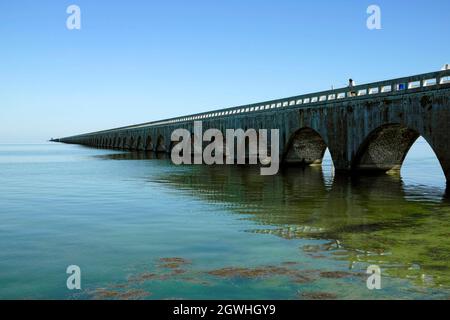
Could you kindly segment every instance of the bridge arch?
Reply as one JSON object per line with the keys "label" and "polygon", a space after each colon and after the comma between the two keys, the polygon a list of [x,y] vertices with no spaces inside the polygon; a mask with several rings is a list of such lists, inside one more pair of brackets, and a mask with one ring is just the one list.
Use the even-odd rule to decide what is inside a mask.
{"label": "bridge arch", "polygon": [[352,163],[352,170],[375,171],[379,171],[386,172],[392,170],[400,170],[408,152],[413,144],[421,135],[418,131],[399,123],[389,123],[381,126],[372,131],[365,139],[354,156]]}
{"label": "bridge arch", "polygon": [[325,141],[317,131],[309,127],[305,127],[298,130],[291,135],[288,140],[283,159],[283,162],[287,164],[306,165],[321,165],[327,146]]}

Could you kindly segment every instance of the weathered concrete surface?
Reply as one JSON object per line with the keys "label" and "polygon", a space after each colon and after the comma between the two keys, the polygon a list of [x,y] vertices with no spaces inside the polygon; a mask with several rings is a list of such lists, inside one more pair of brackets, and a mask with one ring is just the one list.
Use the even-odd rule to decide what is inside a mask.
{"label": "weathered concrete surface", "polygon": [[[367,170],[380,170],[385,171],[399,168],[412,144],[420,136],[424,137],[434,151],[441,164],[447,180],[450,181],[450,84],[446,83],[428,87],[424,86],[416,89],[359,96],[315,103],[273,108],[257,112],[242,113],[201,119],[204,131],[210,128],[217,128],[225,134],[225,129],[280,129],[280,154],[284,163],[321,164],[326,147],[329,148],[336,170],[344,171]],[[115,129],[94,133],[59,139],[60,142],[82,144],[97,147],[168,152],[173,146],[170,140],[171,134],[175,129],[184,128],[193,132],[193,120],[159,125],[155,124]],[[403,81],[443,76],[448,74],[435,73],[403,79]],[[393,82],[381,82],[376,84],[381,88],[385,84]],[[359,87],[367,89],[374,84]],[[326,95],[336,91],[318,93]]]}

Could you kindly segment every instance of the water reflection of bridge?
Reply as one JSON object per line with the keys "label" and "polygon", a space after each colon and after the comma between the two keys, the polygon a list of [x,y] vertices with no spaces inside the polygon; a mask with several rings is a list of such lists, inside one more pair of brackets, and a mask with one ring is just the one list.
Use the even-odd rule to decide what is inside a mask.
{"label": "water reflection of bridge", "polygon": [[[436,283],[450,285],[450,243],[448,243],[448,232],[450,225],[450,207],[442,189],[426,190],[414,186],[410,187],[404,185],[399,175],[367,175],[363,177],[324,173],[321,167],[286,167],[277,176],[259,176],[258,168],[247,166],[173,166],[167,158],[167,165],[173,167],[172,173],[149,178],[193,197],[202,199],[212,205],[217,205],[237,214],[242,214],[248,219],[255,221],[259,227],[251,232],[266,233],[285,238],[310,238],[334,241],[338,240],[346,250],[338,259],[348,259],[349,265],[358,262],[369,263],[375,259],[380,264],[390,269],[390,273],[405,277],[419,277],[417,273],[425,273],[432,276]],[[139,152],[100,156],[107,159],[126,160],[154,159],[158,155]],[[421,270],[411,269],[411,265],[420,265]]]}

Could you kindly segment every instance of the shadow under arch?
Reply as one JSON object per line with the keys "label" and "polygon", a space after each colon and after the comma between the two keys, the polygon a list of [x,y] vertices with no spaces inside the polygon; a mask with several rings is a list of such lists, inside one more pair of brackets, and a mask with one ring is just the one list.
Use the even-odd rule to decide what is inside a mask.
{"label": "shadow under arch", "polygon": [[283,163],[290,165],[299,165],[303,166],[312,165],[321,165],[327,146],[327,145],[321,135],[313,129],[308,127],[304,127],[292,134],[288,141],[285,153],[283,157]]}
{"label": "shadow under arch", "polygon": [[352,162],[352,170],[357,171],[387,172],[391,170],[400,170],[408,152],[416,140],[420,137],[420,133],[415,130],[398,123],[392,123],[383,125],[372,131],[366,138],[359,148]]}

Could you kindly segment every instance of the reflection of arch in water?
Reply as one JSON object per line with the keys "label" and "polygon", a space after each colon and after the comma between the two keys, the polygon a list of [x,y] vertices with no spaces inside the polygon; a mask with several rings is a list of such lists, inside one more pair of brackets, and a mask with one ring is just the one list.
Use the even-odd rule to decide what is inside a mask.
{"label": "reflection of arch in water", "polygon": [[337,208],[336,203],[347,203],[348,209],[341,211],[350,213],[351,209],[360,208],[360,210],[353,210],[358,215],[364,216],[364,213],[369,205],[378,203],[380,200],[387,199],[392,200],[393,204],[403,202],[405,196],[403,184],[400,175],[369,175],[365,176],[357,175],[350,176],[344,173],[337,172],[334,177],[333,183],[331,188],[327,205],[331,211],[336,211]]}
{"label": "reflection of arch in water", "polygon": [[[229,203],[239,212],[242,207],[247,210],[246,204],[250,204],[253,213],[258,214],[258,208],[263,208],[262,215],[272,211],[278,214],[267,215],[271,224],[279,221],[281,225],[286,222],[286,218],[292,210],[296,212],[312,209],[317,205],[316,201],[322,203],[327,193],[329,188],[324,181],[324,176],[320,167],[308,167],[300,168],[286,167],[282,168],[279,175],[273,176],[260,176],[258,167],[249,165],[233,166],[219,166],[195,166],[189,167],[180,174],[170,174],[165,176],[164,180],[169,182],[170,186],[184,190],[192,190],[192,195],[213,202],[219,201]],[[304,201],[305,197],[312,201]],[[277,208],[270,209],[274,204]],[[282,198],[282,204],[278,203]],[[261,219],[263,217],[255,216]]]}
{"label": "reflection of arch in water", "polygon": [[[216,205],[221,205],[227,210],[244,214],[246,219],[256,221],[258,228],[250,231],[266,233],[285,238],[317,239],[330,241],[339,240],[331,250],[335,247],[342,260],[347,259],[350,264],[359,261],[363,263],[371,263],[375,258],[382,266],[395,265],[399,257],[396,253],[407,253],[402,258],[402,263],[408,265],[426,263],[427,248],[439,246],[438,240],[444,228],[434,231],[437,217],[426,214],[418,219],[411,219],[412,215],[424,213],[430,208],[430,204],[425,205],[419,200],[410,201],[399,175],[350,176],[337,173],[330,191],[325,187],[321,167],[283,168],[279,175],[266,177],[258,175],[256,168],[247,166],[193,166],[160,175],[169,188],[175,188],[196,198],[200,198]],[[403,266],[391,269],[400,277],[406,278],[415,273]],[[427,271],[438,276],[446,273],[437,269]],[[430,234],[426,240],[422,239],[422,230]],[[445,265],[446,261],[433,261],[432,263]],[[415,229],[421,232],[411,235],[409,231]],[[392,252],[396,254],[385,254]]]}
{"label": "reflection of arch in water", "polygon": [[156,159],[155,154],[151,152],[143,152],[133,151],[131,152],[116,153],[110,154],[106,154],[97,156],[97,158],[105,159],[110,160],[149,160]]}
{"label": "reflection of arch in water", "polygon": [[284,162],[288,164],[309,165],[321,165],[327,146],[324,140],[318,132],[311,128],[306,127],[295,132],[289,139],[284,157]]}

